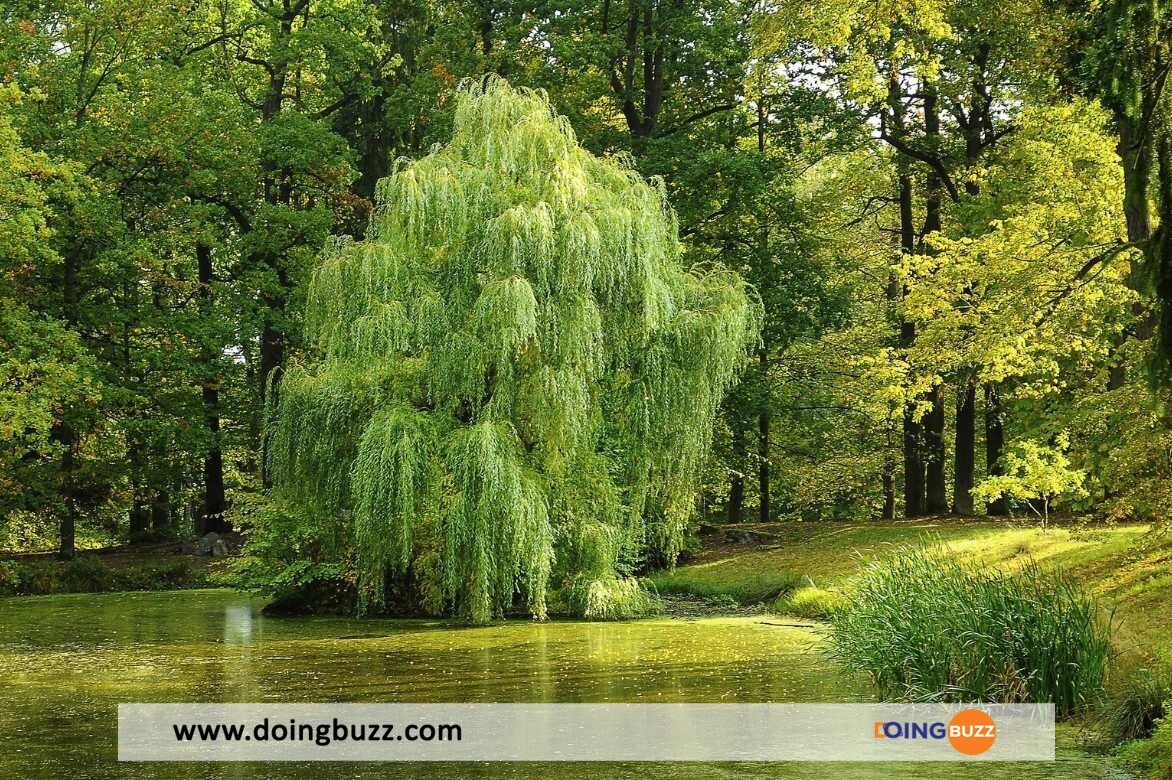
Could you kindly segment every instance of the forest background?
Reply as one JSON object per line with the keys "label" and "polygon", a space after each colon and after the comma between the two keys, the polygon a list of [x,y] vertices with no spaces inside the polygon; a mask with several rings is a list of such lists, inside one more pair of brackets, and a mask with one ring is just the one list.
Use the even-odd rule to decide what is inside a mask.
{"label": "forest background", "polygon": [[0,46],[0,548],[56,550],[251,529],[261,557],[314,560],[313,522],[274,510],[265,453],[266,397],[310,347],[303,337],[307,286],[330,235],[362,236],[375,209],[376,187],[398,158],[418,159],[451,136],[458,85],[491,74],[544,91],[587,149],[662,179],[678,220],[685,266],[721,262],[751,283],[764,308],[761,339],[722,406],[694,517],[711,521],[862,519],[945,514],[1044,515],[1055,509],[1110,519],[1164,522],[1172,500],[1172,426],[1166,412],[1172,272],[1172,123],[1165,86],[1172,61],[1172,9],[1164,2],[905,0],[821,3],[678,0],[443,1],[281,0],[30,2],[5,3]]}

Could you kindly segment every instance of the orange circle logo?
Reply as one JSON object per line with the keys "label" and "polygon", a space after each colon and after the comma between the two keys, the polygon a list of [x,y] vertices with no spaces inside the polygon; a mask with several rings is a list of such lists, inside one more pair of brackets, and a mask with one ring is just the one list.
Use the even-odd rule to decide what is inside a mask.
{"label": "orange circle logo", "polygon": [[983,711],[975,709],[966,709],[955,714],[948,724],[947,736],[952,746],[960,753],[972,756],[982,754],[992,747],[996,738],[996,725],[990,715]]}

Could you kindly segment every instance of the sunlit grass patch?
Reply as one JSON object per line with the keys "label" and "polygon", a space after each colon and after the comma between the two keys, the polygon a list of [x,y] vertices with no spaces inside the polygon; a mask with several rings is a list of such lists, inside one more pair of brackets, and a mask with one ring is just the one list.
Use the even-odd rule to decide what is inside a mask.
{"label": "sunlit grass patch", "polygon": [[847,606],[847,600],[841,593],[817,587],[811,584],[796,589],[790,593],[779,596],[770,607],[771,611],[777,614],[790,615],[815,620],[826,620]]}
{"label": "sunlit grass patch", "polygon": [[743,605],[767,602],[787,593],[798,587],[803,581],[802,576],[792,571],[758,567],[751,561],[732,559],[728,561],[697,566],[682,567],[673,572],[662,572],[649,578],[661,595],[687,595],[708,598],[726,596]]}
{"label": "sunlit grass patch", "polygon": [[773,586],[780,595],[786,582],[792,590],[810,577],[818,587],[839,590],[860,570],[865,560],[887,560],[907,544],[941,545],[960,559],[991,567],[1018,569],[1029,561],[1060,567],[1116,613],[1117,637],[1123,650],[1151,644],[1163,636],[1172,637],[1172,535],[1153,533],[1148,525],[1121,524],[1102,527],[1071,525],[1042,528],[986,518],[961,520],[928,518],[920,520],[877,523],[779,523],[772,527],[780,543],[767,547],[723,547],[671,573],[661,572],[651,577],[661,594],[684,593],[706,596],[732,592],[740,603],[750,591],[756,598]]}

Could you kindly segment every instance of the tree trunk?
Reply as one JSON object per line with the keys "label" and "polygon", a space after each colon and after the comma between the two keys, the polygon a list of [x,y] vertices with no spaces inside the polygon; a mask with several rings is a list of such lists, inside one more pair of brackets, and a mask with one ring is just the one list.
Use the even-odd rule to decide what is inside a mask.
{"label": "tree trunk", "polygon": [[[985,405],[986,472],[990,476],[999,476],[1003,474],[1001,459],[1004,448],[1004,434],[1001,399],[998,388],[993,383],[987,383],[984,390]],[[987,514],[999,516],[1006,514],[1007,509],[1004,497],[1000,497],[987,504]]]}
{"label": "tree trunk", "polygon": [[386,131],[382,129],[383,125],[376,120],[381,117],[386,101],[385,97],[379,96],[372,100],[370,109],[364,109],[363,118],[368,120],[369,124],[363,126],[364,132],[358,144],[360,148],[359,175],[352,185],[352,192],[373,204],[378,181],[388,175],[390,168],[390,148],[385,136]]}
{"label": "tree trunk", "polygon": [[[1159,228],[1147,255],[1156,269],[1156,296],[1160,302],[1157,329],[1156,363],[1157,375],[1166,384],[1172,371],[1172,137],[1163,133],[1157,142],[1158,176],[1158,208]],[[1165,415],[1165,425],[1169,424]]]}
{"label": "tree trunk", "polygon": [[964,383],[958,394],[956,414],[953,513],[961,515],[970,516],[974,514],[974,505],[971,493],[974,483],[975,407],[975,383],[970,379]]}
{"label": "tree trunk", "polygon": [[924,421],[924,437],[926,445],[926,497],[925,510],[927,514],[942,514],[948,512],[946,485],[944,431],[945,424],[944,393],[943,386],[938,384],[932,390],[930,396],[932,406]]}
{"label": "tree trunk", "polygon": [[[902,424],[902,436],[904,471],[904,512],[906,517],[915,517],[924,514],[925,498],[925,471],[922,446],[922,427],[915,411],[916,404],[914,398],[904,406]],[[906,157],[900,157],[898,178],[899,244],[901,256],[909,256],[915,252],[915,231],[913,205],[913,185]],[[906,132],[902,85],[898,71],[893,68],[888,81],[888,110],[895,134],[902,138]],[[916,335],[915,324],[909,321],[900,313],[898,319],[898,346],[905,354],[914,344]],[[894,274],[888,285],[887,298],[892,302],[908,293],[906,286],[901,289]]]}
{"label": "tree trunk", "polygon": [[[972,490],[975,483],[976,407],[976,388],[974,379],[970,377],[964,379],[958,392],[954,438],[954,477],[953,514],[972,516],[975,512]],[[985,130],[991,131],[992,98],[984,79],[988,63],[989,45],[983,45],[978,48],[974,61],[976,76],[973,86],[973,94],[979,98],[970,109],[967,124],[962,124],[965,141],[965,161],[971,167],[978,164],[985,147]],[[959,309],[966,314],[971,310],[973,288],[970,283],[965,288]],[[980,186],[975,177],[967,177],[964,187],[967,195],[973,198],[979,194]],[[965,328],[966,335],[972,332],[971,328]]]}
{"label": "tree trunk", "polygon": [[[198,531],[201,535],[213,531],[220,533],[231,531],[231,526],[225,519],[226,502],[220,429],[218,384],[218,356],[213,345],[205,345],[201,357],[204,364],[204,375],[201,390],[201,395],[206,426],[211,437],[211,443],[203,459],[203,478],[204,496]],[[201,315],[206,322],[212,320],[212,288],[213,272],[211,248],[200,242],[196,247],[200,288],[199,297]]]}
{"label": "tree trunk", "polygon": [[[78,513],[76,498],[76,474],[78,467],[78,446],[81,438],[75,427],[63,419],[51,428],[52,439],[63,446],[59,467],[58,492],[61,502],[59,525],[59,540],[58,557],[64,560],[71,559],[75,553],[76,522]],[[80,282],[81,260],[78,247],[65,253],[64,260],[62,293],[64,321],[71,330],[76,330],[79,321],[81,293]]]}
{"label": "tree trunk", "polygon": [[154,499],[151,505],[150,518],[151,530],[156,531],[163,531],[167,530],[171,527],[172,519],[170,495],[168,492],[161,490],[156,492]]}
{"label": "tree trunk", "polygon": [[[205,456],[203,466],[204,495],[199,530],[200,535],[213,531],[220,533],[230,532],[234,529],[224,516],[227,506],[224,482],[222,452],[217,444]],[[208,420],[209,429],[214,437],[219,438],[219,421],[217,416]],[[204,397],[205,406],[213,407],[219,402],[215,399],[209,400],[207,390]]]}
{"label": "tree trunk", "polygon": [[745,489],[744,478],[744,473],[741,469],[746,456],[744,434],[738,424],[733,432],[732,447],[736,469],[732,476],[727,504],[727,519],[729,523],[743,523],[743,513]]}
{"label": "tree trunk", "polygon": [[[914,517],[924,514],[925,472],[921,449],[922,429],[914,411],[913,405],[909,404],[904,410],[903,421],[904,483],[904,509],[906,517]],[[909,174],[899,176],[899,200],[901,251],[910,255],[914,250],[914,222],[912,198],[912,183]],[[900,346],[906,350],[913,345],[915,338],[915,324],[903,319],[900,324]]]}
{"label": "tree trunk", "polygon": [[69,425],[60,425],[54,427],[54,438],[65,447],[60,460],[60,492],[62,503],[59,521],[59,538],[58,557],[63,560],[68,560],[74,557],[76,548],[75,542],[77,515],[76,499],[74,493],[76,489],[75,485],[77,434]]}
{"label": "tree trunk", "polygon": [[66,561],[75,557],[76,547],[75,541],[77,512],[75,505],[71,499],[65,506],[60,519],[59,532],[59,543],[58,558]]}
{"label": "tree trunk", "polygon": [[1151,236],[1151,221],[1148,198],[1152,159],[1151,152],[1152,144],[1150,140],[1144,139],[1136,126],[1136,122],[1123,114],[1116,114],[1120,137],[1117,147],[1123,169],[1124,179],[1124,198],[1123,207],[1129,241],[1136,242],[1145,240]]}
{"label": "tree trunk", "polygon": [[768,387],[768,358],[766,350],[762,349],[759,353],[759,363],[762,376],[762,393],[761,408],[758,418],[758,463],[759,519],[760,523],[769,523],[771,518],[770,505],[770,421]]}
{"label": "tree trunk", "polygon": [[137,497],[128,513],[129,531],[128,539],[132,544],[143,540],[151,525],[151,506]]}
{"label": "tree trunk", "polygon": [[[1124,192],[1123,207],[1129,242],[1142,243],[1149,240],[1152,234],[1148,196],[1152,164],[1151,141],[1144,138],[1135,120],[1122,111],[1116,111],[1119,139],[1117,147],[1123,170]],[[1136,319],[1134,337],[1139,340],[1149,340],[1154,332],[1157,318],[1155,313],[1143,302],[1142,298],[1132,304],[1132,312]],[[1142,262],[1133,259],[1125,282],[1129,288],[1144,295],[1146,281]],[[1108,390],[1116,389],[1122,386],[1126,378],[1126,366],[1113,362],[1109,369]],[[1112,352],[1116,351],[1126,339],[1126,335],[1121,335]]]}
{"label": "tree trunk", "polygon": [[[142,541],[150,527],[150,505],[145,498],[146,494],[145,481],[145,452],[141,435],[132,426],[127,435],[127,444],[129,468],[128,479],[134,502],[128,512],[128,539],[131,544]],[[127,364],[129,367],[129,356],[127,356]]]}
{"label": "tree trunk", "polygon": [[[763,335],[763,346],[758,352],[758,362],[760,375],[758,429],[758,469],[759,521],[764,524],[770,522],[770,423],[769,356],[770,343],[767,335]],[[757,144],[759,154],[764,157],[766,150],[766,134],[767,112],[764,106],[764,96],[757,96]],[[768,226],[763,226],[760,232],[760,254],[763,267],[767,265],[765,261],[770,260]],[[763,294],[768,274],[763,272],[761,281]],[[650,34],[649,26],[646,34]]]}
{"label": "tree trunk", "polygon": [[904,482],[904,504],[906,517],[916,517],[924,514],[925,470],[921,450],[922,429],[920,424],[915,418],[911,406],[904,411],[903,428],[904,464],[905,477]]}
{"label": "tree trunk", "polygon": [[[261,335],[259,388],[260,412],[263,415],[277,404],[277,395],[285,354],[285,306],[290,283],[283,253],[264,251],[259,258],[263,266],[276,275],[278,284],[260,295],[265,309]],[[275,121],[283,111],[288,73],[288,48],[293,37],[293,26],[297,16],[287,4],[285,12],[280,18],[280,33],[273,42],[274,60],[268,67],[269,79],[261,112],[261,124],[266,125]],[[271,206],[292,206],[292,171],[266,163],[263,173],[262,189],[265,202]],[[260,465],[262,484],[266,489],[272,486],[267,460],[266,438],[262,432]]]}
{"label": "tree trunk", "polygon": [[[668,4],[657,6],[631,1],[628,5],[624,21],[623,50],[612,57],[609,68],[611,88],[628,127],[631,138],[632,153],[640,158],[646,151],[648,141],[654,135],[667,88],[671,81],[664,67],[670,63],[665,48],[670,44],[677,45],[669,34],[670,22],[664,22],[665,14],[672,9]],[[603,35],[610,33],[609,4],[606,4],[601,17]],[[641,87],[642,100],[637,99]]]}
{"label": "tree trunk", "polygon": [[894,520],[896,515],[895,475],[896,465],[894,458],[889,455],[884,458],[881,478],[882,484],[883,501],[882,520]]}
{"label": "tree trunk", "polygon": [[[948,511],[946,488],[946,474],[944,435],[945,420],[943,388],[940,384],[930,390],[931,409],[924,421],[927,466],[926,471],[926,512],[930,514],[940,514]],[[939,231],[941,227],[942,185],[939,175],[933,171],[926,176],[925,201],[925,218],[922,238]],[[929,148],[936,149],[940,133],[936,91],[933,85],[925,84],[923,106],[925,135]],[[923,244],[920,251],[926,253],[931,251]]]}

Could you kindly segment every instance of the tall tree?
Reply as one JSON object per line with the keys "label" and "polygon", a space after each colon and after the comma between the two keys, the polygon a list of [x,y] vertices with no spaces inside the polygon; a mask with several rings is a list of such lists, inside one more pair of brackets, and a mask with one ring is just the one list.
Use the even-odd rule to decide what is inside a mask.
{"label": "tall tree", "polygon": [[550,577],[576,613],[594,618],[636,612],[641,597],[630,566],[650,553],[672,561],[682,544],[718,405],[756,336],[759,316],[740,279],[720,268],[688,273],[680,265],[676,227],[663,193],[621,165],[594,157],[579,147],[565,119],[554,115],[544,97],[490,79],[460,92],[451,143],[414,164],[397,169],[381,188],[384,200],[365,243],[338,245],[315,273],[307,313],[308,334],[318,360],[286,373],[271,454],[281,492],[329,517],[342,518],[351,509],[364,606],[381,606],[386,573],[415,573],[434,610],[446,606],[481,623],[510,607],[520,582],[534,616],[544,617]]}

